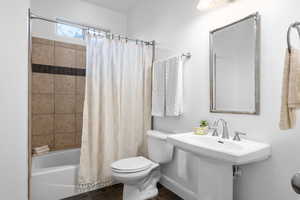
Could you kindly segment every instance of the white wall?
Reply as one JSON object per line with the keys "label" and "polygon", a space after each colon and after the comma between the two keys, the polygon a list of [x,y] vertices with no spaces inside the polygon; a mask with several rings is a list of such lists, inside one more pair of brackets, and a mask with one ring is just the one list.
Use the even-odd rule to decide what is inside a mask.
{"label": "white wall", "polygon": [[[185,75],[185,116],[179,120],[173,119],[155,120],[155,129],[184,131],[190,130],[202,119],[222,117],[228,121],[231,131],[237,130],[249,133],[248,138],[271,143],[273,148],[273,156],[268,161],[243,167],[243,176],[239,184],[239,200],[291,200],[300,199],[292,190],[290,186],[290,177],[300,169],[300,161],[299,157],[300,147],[300,121],[294,130],[286,131],[280,131],[278,127],[280,108],[281,84],[286,43],[286,32],[290,23],[300,19],[300,14],[299,10],[300,4],[299,0],[241,0],[229,6],[208,12],[201,12],[196,10],[197,0],[154,0],[150,1],[140,0],[135,8],[131,10],[128,19],[128,32],[133,36],[150,40],[155,39],[165,47],[172,48],[177,52],[183,52],[190,51],[193,55],[192,59],[186,64]],[[261,62],[261,112],[259,116],[213,114],[209,113],[209,31],[244,17],[257,11],[262,15]],[[193,166],[193,158],[183,159],[188,156],[183,156],[180,161],[175,161],[168,176],[179,179],[177,172],[181,170],[180,165],[184,159],[188,166],[188,175],[181,180],[192,189],[193,185],[192,179],[197,170],[201,170],[201,166]]]}
{"label": "white wall", "polygon": [[[56,18],[60,18],[65,19],[84,24],[100,27],[111,30],[114,33],[126,33],[127,21],[126,15],[98,6],[95,4],[88,3],[81,0],[49,0],[45,1],[37,0],[31,0],[31,9],[35,14],[40,15],[45,17]],[[76,39],[69,39],[71,38],[57,36],[55,33],[55,24],[42,21],[35,20],[33,21],[32,30],[33,36],[41,37],[49,39],[56,40],[60,41],[80,44],[84,44],[82,40]]]}
{"label": "white wall", "polygon": [[27,46],[28,42],[27,27],[27,11],[29,7],[29,0],[2,0],[0,8],[1,17],[0,18],[1,29],[0,38],[0,98],[0,133],[1,137],[0,142],[0,191],[1,199],[18,200],[27,200],[27,135],[27,110],[28,86],[27,82],[28,78],[28,50]]}

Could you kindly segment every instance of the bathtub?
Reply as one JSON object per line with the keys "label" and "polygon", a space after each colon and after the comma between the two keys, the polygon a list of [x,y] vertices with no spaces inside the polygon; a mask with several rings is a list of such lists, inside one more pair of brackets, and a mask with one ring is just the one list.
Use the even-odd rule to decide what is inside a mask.
{"label": "bathtub", "polygon": [[52,152],[46,155],[39,156],[33,157],[32,166],[32,180],[31,178],[32,190],[31,192],[32,196],[32,200],[57,200],[76,195],[81,193],[76,186],[78,176],[80,155],[80,149],[70,149],[72,150],[67,150]]}

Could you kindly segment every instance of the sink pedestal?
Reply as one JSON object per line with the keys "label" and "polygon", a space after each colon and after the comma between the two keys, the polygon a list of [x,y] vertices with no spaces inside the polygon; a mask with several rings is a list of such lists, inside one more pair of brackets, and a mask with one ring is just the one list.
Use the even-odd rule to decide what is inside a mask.
{"label": "sink pedestal", "polygon": [[227,164],[223,162],[219,162],[215,160],[203,157],[198,157],[199,174],[197,174],[199,181],[196,190],[197,190],[196,194],[197,194],[199,200],[233,200],[233,177],[232,166],[231,164]]}

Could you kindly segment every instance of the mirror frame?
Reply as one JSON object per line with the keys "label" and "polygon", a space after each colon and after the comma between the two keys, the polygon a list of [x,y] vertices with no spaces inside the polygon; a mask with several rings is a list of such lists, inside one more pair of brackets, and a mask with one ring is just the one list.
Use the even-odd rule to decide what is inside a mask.
{"label": "mirror frame", "polygon": [[[227,25],[210,31],[210,71],[209,69],[210,77],[210,112],[213,113],[217,113],[238,114],[259,115],[260,113],[260,35],[261,37],[260,16],[258,12],[253,14],[252,14],[244,18]],[[218,31],[234,25],[249,19],[251,19],[252,17],[255,21],[254,29],[255,33],[255,64],[254,68],[255,72],[255,105],[255,110],[254,112],[240,111],[224,111],[215,109],[214,103],[215,101],[214,99],[216,95],[214,94],[216,85],[215,82],[215,71],[213,49],[213,34]]]}

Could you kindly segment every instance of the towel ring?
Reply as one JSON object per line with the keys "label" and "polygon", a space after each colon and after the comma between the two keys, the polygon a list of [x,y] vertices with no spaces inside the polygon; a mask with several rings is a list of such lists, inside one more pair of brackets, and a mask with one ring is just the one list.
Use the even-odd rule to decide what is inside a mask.
{"label": "towel ring", "polygon": [[292,24],[289,26],[289,28],[287,34],[287,42],[289,53],[291,53],[292,46],[291,43],[291,30],[294,28],[297,30],[299,37],[300,40],[300,22],[296,22]]}

